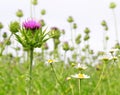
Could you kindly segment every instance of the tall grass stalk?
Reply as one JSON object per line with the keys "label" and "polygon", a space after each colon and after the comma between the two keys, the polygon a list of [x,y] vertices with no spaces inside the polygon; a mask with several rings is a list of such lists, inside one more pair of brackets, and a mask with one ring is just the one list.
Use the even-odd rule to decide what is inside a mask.
{"label": "tall grass stalk", "polygon": [[115,31],[116,39],[116,43],[119,43],[118,36],[118,32],[117,25],[117,21],[114,9],[112,10],[113,14],[114,22]]}
{"label": "tall grass stalk", "polygon": [[103,67],[100,77],[94,90],[94,91],[93,95],[96,95],[96,92],[98,88],[100,85],[104,72],[105,71],[106,63],[103,63]]}
{"label": "tall grass stalk", "polygon": [[[64,93],[65,93],[62,85],[58,78],[55,70],[52,63],[50,65],[54,74],[57,81],[61,88]],[[63,95],[64,95],[64,94],[63,93]]]}

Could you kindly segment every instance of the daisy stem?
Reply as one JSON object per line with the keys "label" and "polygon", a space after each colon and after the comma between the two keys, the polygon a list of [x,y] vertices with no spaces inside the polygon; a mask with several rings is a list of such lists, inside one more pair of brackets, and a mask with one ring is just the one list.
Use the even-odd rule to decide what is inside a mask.
{"label": "daisy stem", "polygon": [[79,84],[79,95],[81,95],[81,79],[78,80],[79,82],[78,86]]}

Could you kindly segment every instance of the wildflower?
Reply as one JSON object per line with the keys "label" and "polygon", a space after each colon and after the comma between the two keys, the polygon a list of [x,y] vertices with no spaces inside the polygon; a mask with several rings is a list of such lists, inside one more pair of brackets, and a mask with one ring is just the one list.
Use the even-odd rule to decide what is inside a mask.
{"label": "wildflower", "polygon": [[79,74],[72,75],[70,76],[74,78],[81,79],[90,78],[90,76],[84,74],[79,73]]}
{"label": "wildflower", "polygon": [[107,61],[109,61],[109,57],[106,56],[101,59],[106,62]]}
{"label": "wildflower", "polygon": [[88,69],[86,68],[88,67],[83,64],[78,63],[75,67],[75,68],[79,70],[83,70]]}
{"label": "wildflower", "polygon": [[31,20],[28,20],[24,22],[23,23],[23,27],[28,30],[28,29],[33,30],[41,28],[41,24],[33,19],[29,19]]}
{"label": "wildflower", "polygon": [[118,49],[112,49],[109,51],[112,55],[113,53],[118,51]]}
{"label": "wildflower", "polygon": [[118,58],[114,56],[110,59],[116,61]]}
{"label": "wildflower", "polygon": [[50,63],[50,64],[54,62],[54,60],[50,59],[49,58],[48,63]]}

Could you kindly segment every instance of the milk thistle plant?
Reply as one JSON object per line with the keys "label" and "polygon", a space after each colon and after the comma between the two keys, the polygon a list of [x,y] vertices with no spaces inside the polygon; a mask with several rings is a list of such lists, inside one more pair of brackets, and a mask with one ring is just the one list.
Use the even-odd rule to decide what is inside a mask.
{"label": "milk thistle plant", "polygon": [[35,48],[39,48],[43,45],[42,44],[46,42],[49,38],[45,37],[47,36],[46,30],[42,30],[42,27],[40,23],[33,19],[30,19],[26,20],[24,23],[23,21],[22,28],[18,31],[20,31],[19,34],[15,33],[15,35],[19,43],[26,49],[30,51],[30,58],[29,73],[29,85],[30,85],[28,93],[30,94],[31,90],[32,90],[31,88],[32,74],[33,56],[33,52]]}

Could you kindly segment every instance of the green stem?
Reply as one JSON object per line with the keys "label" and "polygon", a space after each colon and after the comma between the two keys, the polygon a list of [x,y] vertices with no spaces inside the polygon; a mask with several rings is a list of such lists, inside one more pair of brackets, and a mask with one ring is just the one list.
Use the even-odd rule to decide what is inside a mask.
{"label": "green stem", "polygon": [[30,76],[29,79],[30,77],[29,82],[29,95],[30,95],[32,91],[31,86],[32,88],[32,67],[33,63],[32,65],[33,61],[33,54],[34,48],[31,48],[30,51],[30,63],[29,76]]}
{"label": "green stem", "polygon": [[57,76],[57,75],[53,66],[53,64],[50,64],[52,68],[52,70],[55,75],[55,77],[58,83],[61,87],[63,91],[64,91],[63,87]]}
{"label": "green stem", "polygon": [[70,22],[70,26],[71,34],[71,40],[73,47],[74,45],[73,38],[73,34],[72,25]]}
{"label": "green stem", "polygon": [[99,87],[100,83],[102,79],[103,75],[106,65],[106,63],[102,63],[104,64],[100,77],[98,82],[94,90],[95,91],[93,95],[95,95],[96,92],[98,87]]}
{"label": "green stem", "polygon": [[115,16],[115,11],[113,10],[114,23],[115,31],[116,38],[116,42],[119,43],[118,36],[117,23],[116,14]]}
{"label": "green stem", "polygon": [[33,17],[32,14],[32,0],[30,0],[30,17],[32,18]]}
{"label": "green stem", "polygon": [[81,79],[79,79],[79,85],[78,83],[79,87],[79,95],[81,95]]}
{"label": "green stem", "polygon": [[0,56],[1,56],[4,50],[6,45],[12,36],[13,34],[12,32],[11,34],[7,40],[6,40],[1,49]]}

